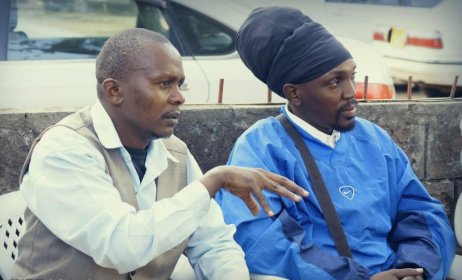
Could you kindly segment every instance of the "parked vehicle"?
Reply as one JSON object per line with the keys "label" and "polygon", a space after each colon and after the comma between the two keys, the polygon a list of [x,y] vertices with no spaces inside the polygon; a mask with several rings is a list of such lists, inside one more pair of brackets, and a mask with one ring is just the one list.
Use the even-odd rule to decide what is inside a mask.
{"label": "parked vehicle", "polygon": [[85,12],[98,9],[103,10],[107,10],[112,12],[125,11],[125,8],[130,8],[130,0],[41,0],[43,3],[43,8],[48,11],[70,11]]}
{"label": "parked vehicle", "polygon": [[[462,25],[462,18],[459,14],[462,10],[462,0],[423,0],[419,1],[387,0],[378,1],[374,0],[357,1],[353,0],[326,0],[325,6],[327,21],[329,21],[335,33],[367,42],[372,40],[374,47],[383,54],[394,76],[395,84],[402,84],[407,82],[409,76],[424,89],[428,96],[448,96],[456,75],[462,78],[462,33],[459,29]],[[462,85],[458,88],[462,92]]]}
{"label": "parked vehicle", "polygon": [[[168,37],[181,53],[186,76],[186,81],[182,89],[186,99],[186,104],[198,104],[217,103],[220,80],[224,78],[223,103],[232,104],[267,103],[267,87],[255,77],[242,63],[235,49],[235,35],[241,24],[254,7],[245,1],[181,0],[168,1],[156,0],[130,0],[125,13],[114,13],[87,8],[85,11],[60,9],[53,11],[46,8],[42,0],[17,0],[17,6],[8,7],[8,1],[0,1],[0,10],[9,11],[10,22],[9,27],[0,24],[0,34],[8,34],[8,37],[0,35],[0,108],[19,108],[90,105],[96,100],[94,69],[95,59],[105,41],[112,35],[121,30],[134,27],[141,27],[157,31]],[[362,98],[365,76],[368,76],[368,98],[390,99],[395,97],[395,93],[391,73],[382,56],[371,46],[357,40],[338,37],[351,52],[357,63],[357,80],[358,98]],[[273,93],[272,102],[285,102],[282,98]],[[52,0],[58,2],[76,0]]]}
{"label": "parked vehicle", "polygon": [[[459,13],[462,9],[462,1],[458,0],[318,0],[286,0],[282,2],[269,0],[233,0],[252,7],[275,5],[283,5],[298,8],[319,22],[325,25],[334,34],[372,44],[384,57],[393,74],[395,85],[407,84],[408,79],[411,75],[413,82],[421,87],[430,96],[448,95],[454,81],[454,77],[459,76],[462,80],[462,33],[459,29],[462,25],[462,18]],[[461,85],[458,91],[462,91]],[[459,85],[462,84],[459,78]]]}

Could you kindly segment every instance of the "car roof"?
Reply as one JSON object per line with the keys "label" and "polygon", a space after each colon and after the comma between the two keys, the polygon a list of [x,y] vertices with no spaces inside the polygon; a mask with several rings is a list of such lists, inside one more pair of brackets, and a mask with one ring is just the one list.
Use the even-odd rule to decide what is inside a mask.
{"label": "car roof", "polygon": [[[235,0],[231,1],[221,0],[170,0],[170,1],[184,5],[208,16],[227,26],[237,32],[242,24],[252,11],[258,7],[277,6],[282,6],[281,1],[271,0],[254,0],[250,1],[242,0]],[[372,46],[363,42],[345,37],[336,35],[336,38],[344,44],[350,52],[361,53],[361,56],[365,51],[370,59],[373,55],[376,59],[380,54],[374,50]],[[309,5],[306,5],[306,1],[302,0],[287,0],[283,2],[283,6],[292,7],[304,7],[304,10],[312,9],[318,11],[323,8],[323,1],[315,0],[316,1],[310,0]],[[316,17],[309,16],[314,20],[321,17],[318,12]],[[327,28],[323,22],[323,26],[327,29]],[[222,15],[226,12],[226,16]]]}
{"label": "car roof", "polygon": [[254,0],[250,1],[242,0],[232,0],[234,1],[220,0],[170,0],[170,1],[190,7],[220,22],[237,31],[244,21],[253,10],[260,7],[275,6],[297,7],[316,21],[320,18],[319,15],[311,15],[307,13],[306,9],[310,8],[317,11],[323,10],[323,1],[317,0],[310,0],[309,5],[306,5],[306,1],[300,0],[301,1],[293,0],[288,1],[264,0]]}
{"label": "car roof", "polygon": [[[252,11],[258,7],[273,6],[279,6],[294,7],[303,6],[305,10],[310,9],[318,11],[323,8],[323,0],[310,0],[309,5],[303,0],[291,0],[282,2],[274,0],[251,0],[253,1],[239,0],[228,1],[224,0],[170,0],[170,1],[181,4],[197,11],[229,27],[237,32],[242,24]],[[357,64],[360,71],[357,73],[366,73],[372,77],[372,82],[375,79],[379,80],[388,79],[387,83],[392,83],[390,70],[386,66],[382,55],[371,45],[358,40],[336,35],[336,39],[338,40],[349,50]],[[310,16],[315,21],[322,16],[318,12],[314,17]],[[363,75],[358,75],[356,78],[363,79]],[[324,23],[323,24],[324,27],[329,30]],[[383,76],[386,72],[388,77]],[[375,63],[370,62],[375,61]]]}

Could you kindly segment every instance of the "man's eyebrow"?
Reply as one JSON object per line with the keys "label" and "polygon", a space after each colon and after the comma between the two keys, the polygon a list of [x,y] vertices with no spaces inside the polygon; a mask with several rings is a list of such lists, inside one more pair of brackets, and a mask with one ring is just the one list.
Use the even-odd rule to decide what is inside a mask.
{"label": "man's eyebrow", "polygon": [[149,75],[149,79],[157,81],[173,81],[177,80],[181,82],[184,82],[185,78],[185,76],[180,76],[172,74],[164,73],[154,73],[151,75]]}
{"label": "man's eyebrow", "polygon": [[[148,75],[149,79],[162,80],[172,80],[177,79],[181,81],[182,79],[183,81],[185,80],[185,76],[178,76],[174,74],[170,73],[163,73],[156,71],[156,69],[149,66],[144,66],[146,67],[140,66],[135,68],[130,68],[130,71],[134,72],[137,71],[145,71],[145,70],[149,71]],[[150,70],[154,70],[155,71],[150,71]]]}

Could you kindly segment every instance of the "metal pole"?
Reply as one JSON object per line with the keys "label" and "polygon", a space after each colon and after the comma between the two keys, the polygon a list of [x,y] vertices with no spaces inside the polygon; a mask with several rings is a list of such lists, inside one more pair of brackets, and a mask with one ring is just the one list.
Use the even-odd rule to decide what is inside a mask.
{"label": "metal pole", "polygon": [[366,74],[364,82],[364,89],[363,100],[367,100],[367,96],[368,84],[368,77]]}
{"label": "metal pole", "polygon": [[454,80],[451,91],[450,96],[450,98],[454,99],[455,95],[456,87],[457,89],[457,84],[459,76],[457,74],[454,79]]}
{"label": "metal pole", "polygon": [[223,95],[224,79],[222,78],[221,77],[219,85],[218,100],[218,104],[222,104],[223,96]]}
{"label": "metal pole", "polygon": [[412,98],[412,76],[409,76],[408,80],[407,95],[407,100],[411,100]]}

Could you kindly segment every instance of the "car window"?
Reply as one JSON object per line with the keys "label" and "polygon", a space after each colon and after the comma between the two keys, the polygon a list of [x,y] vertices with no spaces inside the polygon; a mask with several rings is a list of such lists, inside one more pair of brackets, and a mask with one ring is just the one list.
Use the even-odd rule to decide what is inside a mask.
{"label": "car window", "polygon": [[343,3],[356,4],[364,4],[381,5],[396,6],[413,7],[432,8],[440,3],[443,0],[324,0],[327,2]]}
{"label": "car window", "polygon": [[175,15],[176,15],[187,40],[192,53],[195,55],[217,55],[230,53],[235,51],[235,46],[234,39],[236,34],[233,30],[214,20],[200,13],[182,5],[170,2],[173,7]]}
{"label": "car window", "polygon": [[116,33],[122,30],[135,27],[140,27],[156,31],[168,37],[183,56],[183,50],[170,27],[167,20],[165,10],[143,2],[138,3],[133,0],[28,0],[26,1],[15,1],[11,8],[10,29],[8,40],[7,60],[43,60],[96,58],[106,40]]}
{"label": "car window", "polygon": [[12,9],[12,14],[17,21],[15,26],[11,23],[8,46],[7,60],[35,60],[58,59],[80,59],[96,57],[105,41],[112,35],[123,29],[134,27],[136,23],[137,15],[135,3],[129,1],[126,8],[116,13],[113,5],[106,5],[88,0],[30,0],[28,1],[17,1],[17,10]]}

